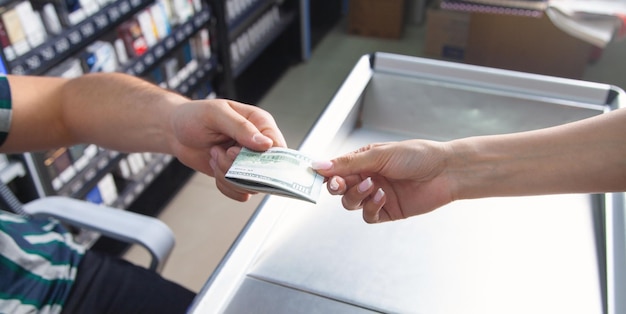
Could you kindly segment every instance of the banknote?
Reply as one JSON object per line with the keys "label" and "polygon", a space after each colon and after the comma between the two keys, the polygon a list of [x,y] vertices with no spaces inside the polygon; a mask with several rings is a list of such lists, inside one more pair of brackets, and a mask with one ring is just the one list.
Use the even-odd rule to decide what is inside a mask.
{"label": "banknote", "polygon": [[274,147],[264,152],[256,152],[243,147],[225,176],[227,180],[247,190],[295,198],[315,203],[320,193],[324,178],[311,168],[312,159],[296,150],[285,148]]}

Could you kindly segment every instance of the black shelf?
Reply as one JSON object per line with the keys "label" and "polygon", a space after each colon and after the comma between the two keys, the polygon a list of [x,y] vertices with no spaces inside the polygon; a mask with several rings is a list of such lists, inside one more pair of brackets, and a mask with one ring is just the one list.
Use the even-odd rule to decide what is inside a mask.
{"label": "black shelf", "polygon": [[150,48],[147,52],[123,65],[120,71],[132,75],[143,75],[152,68],[152,67],[161,62],[168,53],[174,50],[182,44],[205,25],[211,19],[211,11],[207,8],[206,8],[184,23],[175,28],[169,35],[154,46]]}
{"label": "black shelf", "polygon": [[256,3],[247,8],[247,9],[232,20],[227,22],[228,30],[228,37],[231,42],[233,41],[255,22],[262,15],[271,7],[277,2],[274,0],[261,0]]}
{"label": "black shelf", "polygon": [[133,203],[150,185],[154,180],[166,167],[172,161],[173,157],[168,155],[156,155],[139,173],[127,179],[131,183],[118,195],[118,199],[113,203],[113,207],[124,209],[128,209]]}
{"label": "black shelf", "polygon": [[196,63],[197,65],[196,69],[189,75],[185,78],[182,81],[179,85],[173,88],[176,91],[180,94],[187,95],[199,87],[199,85],[205,82],[211,81],[216,74],[218,65],[216,58],[211,58],[211,59],[201,62]]}
{"label": "black shelf", "polygon": [[[282,72],[285,66],[293,65],[293,60],[302,61],[302,34],[299,23],[301,19],[300,14],[308,14],[301,10],[301,2],[297,0],[258,0],[244,8],[235,7],[236,12],[228,12],[226,0],[207,0],[215,12],[215,18],[217,31],[214,39],[218,40],[217,51],[220,62],[220,75],[216,82],[216,91],[221,96],[249,103],[251,99],[258,100],[257,96],[263,93],[265,89],[270,88],[276,78],[273,74]],[[272,18],[269,26],[263,21],[269,13]],[[268,50],[277,55],[267,58]],[[258,65],[268,60],[273,64]],[[269,66],[272,73],[265,72]]]}
{"label": "black shelf", "polygon": [[108,5],[95,14],[76,25],[63,31],[60,35],[54,36],[41,45],[32,49],[27,53],[8,63],[7,67],[7,71],[12,74],[21,75],[42,75],[51,68],[79,51],[95,40],[109,31],[126,19],[145,8],[154,1],[152,0],[121,0]]}
{"label": "black shelf", "polygon": [[124,155],[113,151],[102,151],[97,156],[92,159],[87,167],[76,175],[73,179],[62,187],[58,192],[59,195],[66,195],[78,199],[84,199],[88,193],[104,176],[112,171],[117,165]]}
{"label": "black shelf", "polygon": [[233,73],[235,78],[236,78],[247,69],[250,64],[254,62],[257,58],[269,45],[273,43],[275,39],[281,35],[296,18],[295,12],[288,12],[282,14],[279,22],[273,26],[273,27],[264,37],[257,40],[255,45],[251,48],[249,53],[247,54],[236,63],[233,62]]}

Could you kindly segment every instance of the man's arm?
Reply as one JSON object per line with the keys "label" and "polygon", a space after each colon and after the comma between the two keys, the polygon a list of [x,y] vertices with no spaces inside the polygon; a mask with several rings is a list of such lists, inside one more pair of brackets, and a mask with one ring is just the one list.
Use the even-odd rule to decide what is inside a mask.
{"label": "man's arm", "polygon": [[166,142],[172,140],[168,119],[170,112],[174,107],[189,101],[188,99],[131,76],[115,73],[101,73],[85,75],[74,79],[47,77],[8,76],[12,99],[12,123],[7,141],[0,149],[4,152],[17,152],[50,149],[80,143],[96,143],[101,146],[123,151],[149,151],[172,153]]}
{"label": "man's arm", "polygon": [[224,99],[202,100],[191,100],[131,76],[118,73],[100,73],[86,75],[73,79],[9,76],[13,105],[12,122],[6,142],[0,148],[0,152],[13,152],[38,151],[82,143],[88,143],[123,152],[156,152],[174,155],[184,164],[198,171],[215,177],[219,189],[228,197],[242,201],[249,199],[249,192],[237,188],[226,182],[223,175],[234,160],[233,154],[241,145],[260,152],[274,146],[286,147],[286,143],[272,116],[260,108]]}

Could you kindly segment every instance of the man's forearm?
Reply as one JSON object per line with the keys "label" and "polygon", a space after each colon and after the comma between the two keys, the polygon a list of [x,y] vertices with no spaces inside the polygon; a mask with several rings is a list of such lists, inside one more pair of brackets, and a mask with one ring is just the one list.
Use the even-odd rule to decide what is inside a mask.
{"label": "man's forearm", "polygon": [[187,101],[184,97],[168,92],[156,86],[133,77],[117,73],[100,73],[86,75],[70,80],[60,78],[40,77],[9,77],[13,102],[13,123],[6,142],[2,151],[26,151],[41,150],[81,143],[95,143],[102,146],[123,151],[152,151],[169,152],[166,144],[167,138],[167,115],[169,110],[177,104]]}
{"label": "man's forearm", "polygon": [[64,119],[74,137],[81,142],[97,143],[101,146],[122,151],[146,151],[172,153],[167,144],[172,135],[169,120],[170,111],[176,106],[188,101],[188,99],[131,76],[116,74],[99,74],[85,76],[67,83],[63,90],[63,107]]}

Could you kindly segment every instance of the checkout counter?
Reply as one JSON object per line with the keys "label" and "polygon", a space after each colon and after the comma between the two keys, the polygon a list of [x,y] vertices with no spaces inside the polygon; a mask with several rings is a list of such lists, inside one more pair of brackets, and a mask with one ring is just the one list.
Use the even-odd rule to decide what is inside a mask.
{"label": "checkout counter", "polygon": [[[339,196],[330,196],[324,188],[317,205],[273,195],[265,198],[219,266],[194,301],[189,313],[531,313],[626,313],[626,241],[623,193],[586,195],[582,194],[497,198],[457,201],[430,213],[400,221],[371,225],[363,222],[360,211],[345,211]],[[376,52],[361,58],[304,140],[300,150],[316,158],[331,158],[370,143],[420,138],[444,141],[467,136],[515,132],[547,127],[601,114],[624,105],[624,92],[615,86]]]}

